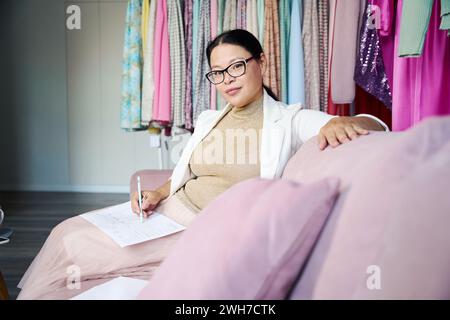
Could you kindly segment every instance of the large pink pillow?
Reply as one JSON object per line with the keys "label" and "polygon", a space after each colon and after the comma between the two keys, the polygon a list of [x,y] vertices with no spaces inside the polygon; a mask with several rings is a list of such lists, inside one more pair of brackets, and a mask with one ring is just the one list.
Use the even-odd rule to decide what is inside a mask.
{"label": "large pink pillow", "polygon": [[335,148],[329,147],[322,151],[318,148],[317,137],[312,138],[304,143],[296,153],[289,161],[283,173],[282,178],[308,184],[331,176],[340,178],[339,191],[339,196],[315,246],[303,270],[302,274],[293,291],[292,299],[309,299],[313,297],[316,283],[327,257],[328,250],[333,243],[333,235],[342,214],[342,209],[346,202],[348,194],[352,191],[354,182],[357,178],[371,170],[372,166],[378,163],[380,158],[395,151],[397,143],[404,133],[398,132],[379,132],[371,131],[369,135],[361,136],[354,141],[346,143]]}
{"label": "large pink pillow", "polygon": [[359,175],[355,176],[334,228],[328,235],[326,255],[319,265],[314,265],[317,274],[313,282],[303,274],[291,297],[293,299],[450,299],[450,121],[450,117],[428,119],[413,129],[397,134],[393,144],[388,143],[383,152],[365,164],[366,170],[359,171]]}
{"label": "large pink pillow", "polygon": [[335,178],[330,178],[308,185],[304,185],[291,181],[252,178],[237,184],[212,201],[197,217],[174,246],[171,252],[158,269],[145,289],[139,294],[139,299],[281,299],[285,298],[311,249],[337,197],[339,180]]}

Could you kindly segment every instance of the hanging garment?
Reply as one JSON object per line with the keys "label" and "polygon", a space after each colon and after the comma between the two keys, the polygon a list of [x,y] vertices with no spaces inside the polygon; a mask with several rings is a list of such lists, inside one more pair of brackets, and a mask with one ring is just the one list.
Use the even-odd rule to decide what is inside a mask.
{"label": "hanging garment", "polygon": [[320,110],[320,81],[319,50],[318,9],[316,0],[304,0],[303,3],[304,6],[303,11],[303,24],[302,33],[304,53],[305,81],[305,108],[316,110]]}
{"label": "hanging garment", "polygon": [[200,17],[198,31],[198,43],[197,52],[193,52],[198,62],[198,67],[194,84],[193,92],[194,96],[193,113],[193,119],[194,127],[200,113],[210,108],[210,83],[204,75],[209,71],[209,65],[205,53],[206,48],[210,40],[210,4],[209,0],[200,0]]}
{"label": "hanging garment", "polygon": [[329,84],[328,100],[328,104],[327,113],[331,115],[344,116],[351,116],[351,106],[349,103],[343,104],[339,104],[333,103],[331,96],[331,84]]}
{"label": "hanging garment", "polygon": [[216,93],[217,99],[216,98],[217,104],[217,109],[215,110],[221,110],[225,107],[227,102],[226,101],[222,96],[223,95],[217,94]]}
{"label": "hanging garment", "polygon": [[288,72],[288,104],[295,104],[299,103],[303,106],[305,105],[304,68],[303,43],[302,42],[302,0],[292,0],[290,35],[289,43]]}
{"label": "hanging garment", "polygon": [[395,7],[396,3],[392,0],[369,0],[374,9],[377,21],[375,21],[378,32],[382,54],[385,70],[391,90],[392,95],[393,81],[393,68],[394,58],[393,54],[394,50],[394,35],[395,31],[393,31],[396,11]]}
{"label": "hanging garment", "polygon": [[328,58],[329,62],[328,91],[328,98],[327,113],[332,115],[345,116],[350,116],[351,114],[350,108],[350,104],[335,104],[331,97],[331,79],[330,74],[333,62],[332,56],[334,41],[335,19],[336,8],[337,2],[333,0],[330,3],[330,11],[329,34],[329,47]]}
{"label": "hanging garment", "polygon": [[441,11],[440,15],[441,17],[441,21],[440,30],[447,30],[449,38],[450,36],[450,0],[441,0]]}
{"label": "hanging garment", "polygon": [[142,109],[141,113],[142,117],[141,121],[143,126],[148,126],[152,119],[153,111],[154,85],[153,62],[154,64],[154,42],[155,28],[156,12],[157,0],[151,0],[149,5],[148,16],[147,28],[148,28],[146,39],[146,46],[144,46],[144,60],[143,73],[142,96]]}
{"label": "hanging garment", "polygon": [[280,40],[280,53],[281,63],[280,61],[281,69],[281,93],[280,100],[286,103],[288,100],[288,53],[289,47],[290,25],[290,4],[291,0],[280,0],[279,3]]}
{"label": "hanging garment", "polygon": [[246,16],[247,8],[247,1],[249,0],[240,0],[242,1],[241,10],[242,15],[241,20],[242,29],[246,29],[247,21],[247,14]]}
{"label": "hanging garment", "polygon": [[[236,22],[237,16],[237,0],[226,0],[224,4],[223,22],[222,31],[223,32],[230,30],[236,29],[237,21]],[[217,97],[217,110],[221,110],[225,107],[226,103],[226,100],[221,96],[223,95],[218,94]]]}
{"label": "hanging garment", "polygon": [[224,18],[225,10],[225,6],[226,0],[216,0],[218,1],[217,5],[218,9],[218,22],[217,20],[218,25],[217,28],[218,34],[221,34],[223,32]]}
{"label": "hanging garment", "polygon": [[137,130],[142,129],[141,122],[141,85],[142,65],[143,61],[142,54],[142,47],[141,28],[142,8],[140,0],[130,0],[127,5],[126,22],[122,68],[121,99],[121,111],[120,115],[121,123],[121,128],[127,130]]}
{"label": "hanging garment", "polygon": [[247,19],[246,30],[247,30],[253,34],[256,38],[259,38],[258,25],[257,4],[257,0],[248,0],[247,3]]}
{"label": "hanging garment", "polygon": [[356,62],[354,78],[355,82],[362,88],[381,101],[384,105],[390,109],[392,108],[392,97],[391,90],[385,69],[379,37],[377,30],[374,26],[372,18],[377,20],[377,16],[371,17],[374,12],[371,4],[367,3],[362,21],[359,42],[359,50]]}
{"label": "hanging garment", "polygon": [[184,127],[185,123],[184,105],[184,101],[186,86],[185,64],[186,60],[185,53],[185,43],[183,27],[183,14],[180,0],[168,0],[168,14],[170,49],[171,86],[171,117],[173,120],[173,126],[180,127]]}
{"label": "hanging garment", "polygon": [[[211,0],[211,13],[210,11],[211,17],[211,40],[215,38],[217,35],[217,30],[218,10],[218,5],[217,0]],[[211,95],[210,108],[216,111],[217,107],[217,99],[216,94],[217,92],[214,86],[211,86],[211,92],[210,97]]]}
{"label": "hanging garment", "polygon": [[[199,34],[198,30],[199,28],[200,12],[200,6],[201,0],[194,0],[193,10],[192,27],[192,34],[193,38],[192,43],[192,84],[194,85],[196,77],[197,77],[198,63],[197,57],[198,45],[198,38]],[[192,102],[193,100],[193,106],[195,106],[196,102],[196,97],[193,93]]]}
{"label": "hanging garment", "polygon": [[[225,5],[231,1],[227,0],[218,0],[218,34],[220,34],[224,32],[225,31],[224,27],[225,23],[225,20],[226,10],[230,9]],[[220,110],[224,107],[226,103],[222,96],[219,93],[218,95],[216,90],[216,110]]]}
{"label": "hanging garment", "polygon": [[409,0],[402,3],[402,18],[400,26],[399,51],[398,52],[399,56],[420,56],[422,53],[425,40],[429,24],[434,1],[435,0]]}
{"label": "hanging garment", "polygon": [[171,116],[171,80],[170,57],[167,12],[167,0],[157,0],[156,26],[155,29],[155,42],[154,46],[155,50],[154,59],[154,69],[155,89],[153,111],[153,120],[159,121],[161,124],[166,125],[172,121]]}
{"label": "hanging garment", "polygon": [[236,29],[237,25],[237,0],[227,0],[226,2],[225,0],[224,18],[223,27],[223,31],[226,31]]}
{"label": "hanging garment", "polygon": [[149,1],[151,0],[142,0],[142,9],[141,26],[142,44],[143,48],[147,48],[147,34],[148,30],[149,14],[149,8],[150,4]]}
{"label": "hanging garment", "polygon": [[242,18],[243,14],[242,11],[244,3],[244,1],[242,0],[237,0],[236,5],[236,28],[239,29],[243,29],[243,23]]}
{"label": "hanging garment", "polygon": [[246,12],[247,0],[237,0],[237,15],[236,28],[241,29],[245,29],[246,27]]}
{"label": "hanging garment", "polygon": [[329,45],[328,56],[329,73],[328,74],[328,98],[327,113],[333,115],[346,116],[350,116],[350,104],[337,104],[333,103],[331,96],[331,79],[330,75],[331,69],[333,62],[332,56],[334,41],[335,20],[335,16],[337,3],[335,0],[331,0],[329,4],[330,6],[329,36],[328,41]]}
{"label": "hanging garment", "polygon": [[319,63],[320,85],[320,111],[327,112],[328,102],[328,76],[329,72],[328,67],[328,43],[329,21],[329,4],[328,0],[318,0],[318,10],[319,16],[318,20],[319,24]]}
{"label": "hanging garment", "polygon": [[258,25],[258,39],[260,42],[263,47],[264,41],[264,35],[265,25],[264,27],[265,21],[265,0],[257,0],[257,5]]}
{"label": "hanging garment", "polygon": [[353,102],[355,95],[355,89],[354,74],[356,58],[358,29],[360,9],[361,4],[360,0],[353,0],[341,1],[333,0],[329,3],[335,2],[335,7],[331,6],[334,17],[334,31],[332,35],[333,39],[332,63],[330,75],[331,79],[331,95],[334,103],[342,104]]}
{"label": "hanging garment", "polygon": [[438,29],[450,31],[450,0],[411,0],[409,1],[404,1],[402,7],[402,18],[400,26],[400,31],[399,56],[404,57],[410,56],[413,57],[422,55],[426,35],[428,30],[433,5],[436,1],[440,1],[441,8],[440,13],[441,21]]}
{"label": "hanging garment", "polygon": [[193,52],[192,51],[193,44],[192,29],[193,7],[194,5],[193,0],[184,0],[184,27],[186,46],[185,45],[186,53],[186,62],[185,66],[186,74],[186,81],[185,104],[185,129],[191,130],[193,129],[192,116],[192,57]]}
{"label": "hanging garment", "polygon": [[399,57],[399,39],[401,32],[402,6],[406,1],[398,0],[395,35],[395,48],[392,54],[394,58],[393,82],[392,95],[393,93],[392,122],[393,130],[398,131],[405,130],[428,117],[439,115],[446,115],[450,114],[450,99],[447,98],[450,91],[450,39],[445,30],[439,30],[440,22],[440,1],[435,1],[433,7],[431,14],[430,21],[421,57],[405,58]]}
{"label": "hanging garment", "polygon": [[264,83],[269,86],[275,95],[279,98],[281,93],[281,71],[280,48],[279,20],[278,5],[277,0],[266,0],[265,4],[265,8],[264,51],[266,52],[268,61],[267,70],[264,75]]}

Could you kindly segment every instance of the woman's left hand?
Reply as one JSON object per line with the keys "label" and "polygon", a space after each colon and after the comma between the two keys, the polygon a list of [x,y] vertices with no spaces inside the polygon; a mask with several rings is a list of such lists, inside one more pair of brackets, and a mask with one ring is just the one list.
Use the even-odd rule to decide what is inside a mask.
{"label": "woman's left hand", "polygon": [[[326,149],[327,145],[331,145],[334,148],[341,144],[357,139],[361,135],[366,135],[370,132],[362,126],[367,127],[367,121],[376,122],[369,118],[359,117],[350,117],[342,116],[340,117],[336,117],[332,119],[324,126],[320,130],[318,137],[318,141],[320,150]],[[379,130],[380,125],[376,123],[374,125],[375,130]]]}

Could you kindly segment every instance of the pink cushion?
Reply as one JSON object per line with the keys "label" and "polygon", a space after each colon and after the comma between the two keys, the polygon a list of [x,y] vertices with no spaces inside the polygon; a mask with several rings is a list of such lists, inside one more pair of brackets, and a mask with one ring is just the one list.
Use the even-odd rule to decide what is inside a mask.
{"label": "pink cushion", "polygon": [[396,134],[393,141],[387,141],[382,151],[368,156],[369,160],[364,162],[365,170],[361,170],[353,177],[350,189],[332,229],[323,229],[327,236],[320,247],[322,257],[319,264],[317,259],[309,260],[314,264],[309,268],[315,268],[315,274],[304,272],[292,295],[293,299],[311,298],[318,299],[450,299],[450,199],[448,192],[450,185],[450,116],[442,118],[430,118],[411,130]]}
{"label": "pink cushion", "polygon": [[380,132],[370,131],[370,135],[360,136],[356,140],[340,145],[335,148],[329,146],[324,150],[320,152],[317,141],[317,136],[312,138],[302,145],[302,146],[288,162],[281,178],[293,180],[303,183],[308,183],[322,179],[331,176],[335,176],[341,178],[340,188],[342,192],[349,187],[355,178],[363,172],[367,172],[367,163],[375,161],[383,153],[385,149],[394,144],[401,137],[401,133],[393,132]]}
{"label": "pink cushion", "polygon": [[313,137],[305,143],[289,161],[283,173],[282,179],[294,180],[300,183],[311,183],[331,176],[340,178],[339,196],[315,246],[298,282],[295,286],[291,299],[307,299],[312,298],[317,280],[320,275],[320,271],[327,257],[327,253],[331,245],[336,226],[339,220],[349,192],[355,179],[368,171],[373,163],[377,163],[379,157],[392,148],[401,137],[403,133],[391,132],[376,132],[372,131],[366,136],[361,136],[354,141],[341,145],[336,148],[328,147],[324,150],[320,151],[317,144],[317,137]]}
{"label": "pink cushion", "polygon": [[140,295],[139,299],[281,299],[285,298],[311,249],[328,215],[337,195],[339,181],[333,177],[310,185],[303,185],[289,181],[252,178],[237,184],[220,195],[205,208],[184,233]]}

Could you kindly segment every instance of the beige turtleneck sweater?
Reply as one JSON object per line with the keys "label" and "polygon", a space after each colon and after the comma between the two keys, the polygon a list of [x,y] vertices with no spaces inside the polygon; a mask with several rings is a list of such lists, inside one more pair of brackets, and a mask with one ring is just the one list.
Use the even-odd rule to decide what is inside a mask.
{"label": "beige turtleneck sweater", "polygon": [[189,164],[194,177],[186,182],[175,194],[180,200],[192,210],[197,213],[207,206],[209,202],[233,185],[243,180],[260,175],[260,148],[261,132],[263,124],[263,95],[257,100],[243,107],[232,107],[193,151]]}

